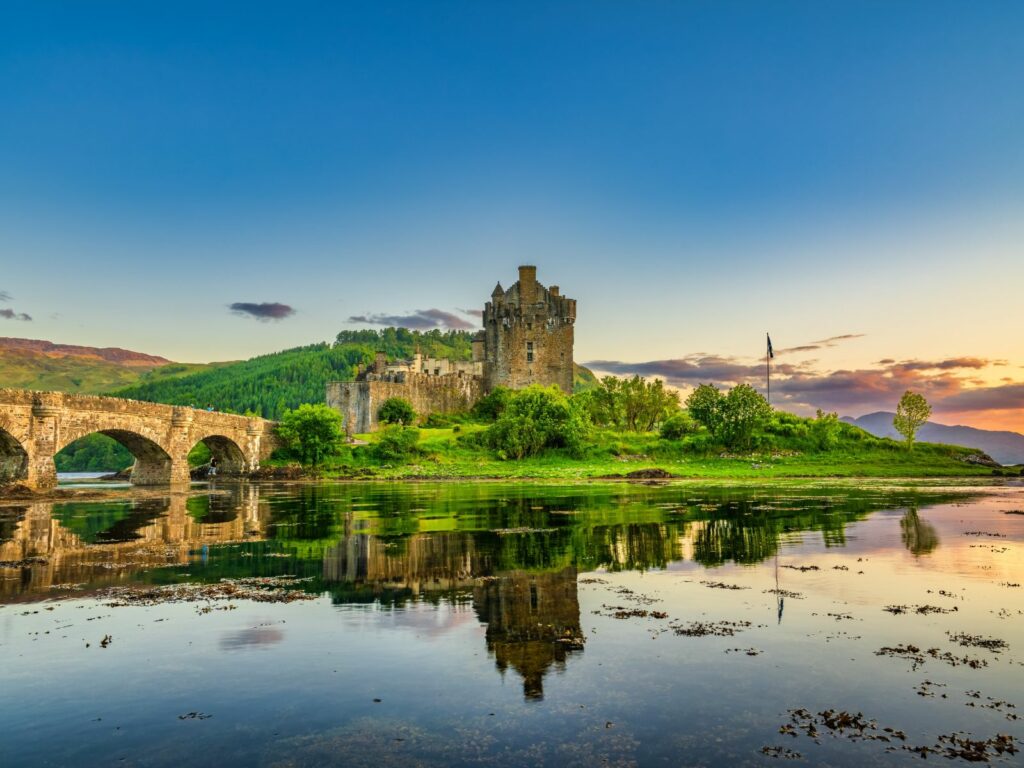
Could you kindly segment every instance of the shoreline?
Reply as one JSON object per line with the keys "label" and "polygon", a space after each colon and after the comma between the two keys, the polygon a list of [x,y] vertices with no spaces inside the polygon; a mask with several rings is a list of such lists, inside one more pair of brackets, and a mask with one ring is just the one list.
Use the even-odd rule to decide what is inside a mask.
{"label": "shoreline", "polygon": [[959,475],[789,475],[780,477],[669,475],[652,476],[611,475],[582,477],[536,476],[399,476],[310,476],[275,479],[266,477],[223,480],[212,486],[208,484],[193,484],[189,486],[134,486],[117,483],[115,488],[62,486],[42,491],[33,491],[22,486],[0,488],[0,508],[36,503],[123,501],[165,498],[172,496],[204,496],[230,493],[238,485],[294,486],[343,484],[446,484],[463,483],[565,485],[620,484],[655,486],[685,485],[700,486],[719,486],[726,484],[747,487],[783,486],[809,484],[843,486],[861,482],[908,485],[940,486],[944,484],[995,488],[1024,486],[1024,476]]}

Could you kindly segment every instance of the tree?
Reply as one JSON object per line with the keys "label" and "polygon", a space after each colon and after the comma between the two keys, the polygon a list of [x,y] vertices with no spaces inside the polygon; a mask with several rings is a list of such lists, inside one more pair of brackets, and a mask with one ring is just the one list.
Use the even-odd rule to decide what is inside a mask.
{"label": "tree", "polygon": [[754,430],[761,426],[771,415],[772,409],[763,396],[752,387],[743,383],[735,387],[725,396],[722,409],[720,437],[729,448],[748,447]]}
{"label": "tree", "polygon": [[276,429],[278,435],[290,453],[305,465],[318,466],[327,458],[339,452],[344,439],[342,428],[342,417],[338,412],[324,404],[304,404],[285,413]]}
{"label": "tree", "polygon": [[721,430],[725,397],[715,386],[708,384],[701,384],[687,397],[685,404],[692,418],[711,432],[713,436],[718,436]]}
{"label": "tree", "polygon": [[665,389],[664,384],[661,380],[648,381],[639,376],[624,379],[608,376],[603,379],[598,387],[576,396],[584,407],[593,423],[621,430],[640,432],[649,432],[660,422],[679,409],[679,397],[677,392]]}
{"label": "tree", "polygon": [[546,387],[534,385],[510,394],[505,409],[494,423],[485,432],[485,441],[504,459],[520,459],[534,455],[547,448],[564,448],[574,455],[580,455],[587,432],[587,424],[580,406],[572,401],[556,386]]}
{"label": "tree", "polygon": [[399,397],[392,397],[385,400],[380,407],[378,411],[378,420],[383,423],[388,424],[411,425],[417,416],[411,402]]}
{"label": "tree", "polygon": [[929,418],[931,414],[931,407],[923,396],[908,390],[904,393],[899,402],[893,422],[895,429],[905,438],[908,449],[912,449],[917,431]]}

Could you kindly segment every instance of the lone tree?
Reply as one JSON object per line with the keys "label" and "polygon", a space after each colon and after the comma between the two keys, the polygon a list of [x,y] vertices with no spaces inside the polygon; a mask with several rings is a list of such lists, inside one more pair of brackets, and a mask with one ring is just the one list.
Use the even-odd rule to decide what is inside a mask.
{"label": "lone tree", "polygon": [[323,404],[302,404],[297,409],[286,411],[276,429],[278,435],[290,453],[305,465],[318,466],[327,458],[338,453],[344,439],[341,415],[331,408]]}
{"label": "lone tree", "polygon": [[916,433],[921,426],[926,423],[931,414],[931,407],[923,396],[908,390],[903,395],[899,401],[893,423],[896,430],[905,438],[908,449],[912,449]]}
{"label": "lone tree", "polygon": [[378,420],[383,423],[388,424],[398,424],[407,426],[412,424],[416,418],[416,414],[414,409],[410,402],[400,397],[392,397],[385,400],[380,407],[378,411]]}

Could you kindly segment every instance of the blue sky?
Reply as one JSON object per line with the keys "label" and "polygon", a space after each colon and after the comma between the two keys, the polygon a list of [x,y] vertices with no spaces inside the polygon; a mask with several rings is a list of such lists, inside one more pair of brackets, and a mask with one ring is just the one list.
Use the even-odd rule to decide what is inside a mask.
{"label": "blue sky", "polygon": [[[1015,328],[1024,327],[1019,291],[1024,272],[1024,5],[1006,2],[290,3],[36,3],[4,3],[0,37],[0,301],[0,334],[131,348],[180,360],[232,359],[331,337],[355,316],[479,308],[497,279],[512,282],[518,263],[537,263],[540,277],[581,301],[576,358],[632,363],[707,355],[756,359],[767,327],[785,348],[835,336],[864,334],[806,359],[816,372],[878,368],[878,361],[970,357],[1009,361],[1006,367],[963,375],[964,387],[1016,384],[1024,359]],[[288,304],[295,313],[266,323],[228,309],[233,302]]]}

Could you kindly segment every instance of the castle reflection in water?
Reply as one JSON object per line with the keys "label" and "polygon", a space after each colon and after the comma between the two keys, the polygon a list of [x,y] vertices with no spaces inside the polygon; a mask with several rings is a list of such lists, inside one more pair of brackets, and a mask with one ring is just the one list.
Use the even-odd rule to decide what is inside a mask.
{"label": "castle reflection in water", "polygon": [[775,555],[783,538],[814,531],[828,545],[842,545],[846,524],[880,508],[907,508],[908,547],[922,546],[915,498],[869,493],[832,496],[824,491],[759,495],[683,487],[443,485],[384,486],[359,484],[295,486],[236,484],[188,495],[94,502],[38,502],[0,508],[0,603],[17,603],[67,597],[86,597],[110,586],[203,581],[250,576],[293,575],[309,579],[301,587],[328,596],[337,604],[375,604],[389,610],[411,601],[470,603],[486,632],[487,648],[501,672],[511,668],[521,677],[526,698],[542,698],[544,676],[584,650],[576,576],[582,571],[662,568],[675,561],[756,563]]}

